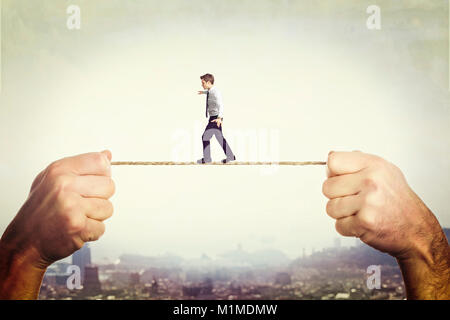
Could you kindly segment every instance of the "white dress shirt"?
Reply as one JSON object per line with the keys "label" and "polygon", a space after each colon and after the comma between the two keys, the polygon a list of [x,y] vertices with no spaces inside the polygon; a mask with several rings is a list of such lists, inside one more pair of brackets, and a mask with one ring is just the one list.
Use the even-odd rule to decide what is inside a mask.
{"label": "white dress shirt", "polygon": [[221,94],[215,86],[214,86],[209,89],[209,90],[203,91],[206,95],[209,91],[208,102],[208,112],[209,116],[218,116],[219,118],[223,118],[223,102]]}

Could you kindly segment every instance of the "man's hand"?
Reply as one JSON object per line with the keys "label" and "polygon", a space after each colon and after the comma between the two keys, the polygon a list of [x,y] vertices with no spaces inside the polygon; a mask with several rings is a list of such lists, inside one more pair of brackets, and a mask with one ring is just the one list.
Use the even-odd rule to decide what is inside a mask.
{"label": "man's hand", "polygon": [[[105,230],[104,220],[110,217],[113,212],[113,206],[108,199],[115,193],[115,186],[111,176],[111,170],[110,166],[111,154],[108,150],[103,152],[89,153],[66,158],[56,161],[51,164],[37,176],[32,185],[28,198],[6,230],[0,241],[0,274],[0,297],[6,298],[10,297],[23,298],[37,297],[38,288],[30,288],[38,279],[40,272],[43,274],[48,266],[54,262],[68,256],[83,246],[85,242],[99,239]],[[22,271],[26,271],[23,279],[15,282],[24,286],[20,289],[14,287],[14,283],[9,283],[7,279],[17,278]],[[12,265],[4,265],[8,257]]]}
{"label": "man's hand", "polygon": [[222,119],[220,118],[218,118],[211,121],[212,122],[216,122],[217,125],[220,129],[220,127],[222,123]]}
{"label": "man's hand", "polygon": [[199,95],[204,94],[206,93],[203,91],[198,91],[198,93]]}
{"label": "man's hand", "polygon": [[[408,185],[406,180],[399,168],[385,160],[377,156],[356,151],[352,152],[330,152],[328,159],[328,178],[323,184],[323,193],[329,200],[326,207],[326,213],[336,220],[336,229],[341,235],[358,237],[367,244],[381,251],[386,252],[397,258],[401,267],[410,266],[402,269],[406,284],[413,277],[421,277],[417,274],[419,265],[430,267],[428,274],[439,274],[445,278],[439,281],[441,287],[430,289],[422,288],[422,293],[415,289],[410,284],[408,294],[410,298],[420,298],[429,293],[426,297],[437,296],[447,289],[442,284],[448,286],[450,273],[450,260],[448,243],[438,222],[434,215]],[[423,286],[426,281],[422,279]],[[450,295],[447,290],[447,298]],[[425,269],[418,273],[423,273]]]}

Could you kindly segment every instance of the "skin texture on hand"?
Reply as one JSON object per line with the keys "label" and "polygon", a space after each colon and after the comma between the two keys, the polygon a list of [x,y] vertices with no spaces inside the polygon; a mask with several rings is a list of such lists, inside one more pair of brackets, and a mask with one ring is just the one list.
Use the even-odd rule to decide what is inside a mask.
{"label": "skin texture on hand", "polygon": [[370,246],[395,257],[402,271],[408,299],[450,299],[450,251],[446,237],[435,216],[409,186],[403,174],[397,166],[377,156],[355,151],[353,152],[330,152],[327,164],[328,178],[323,184],[322,192],[329,200],[325,208],[328,215],[336,220],[336,229],[341,235],[357,237]]}
{"label": "skin texture on hand", "polygon": [[102,152],[84,154],[65,158],[52,163],[36,177],[32,185],[28,198],[4,233],[0,241],[0,299],[33,299],[37,298],[42,279],[47,267],[57,260],[63,259],[82,247],[85,242],[98,240],[105,231],[105,226],[103,221],[111,216],[113,212],[113,205],[108,199],[115,193],[115,186],[111,176],[111,154],[108,150]]}
{"label": "skin texture on hand", "polygon": [[211,121],[212,122],[216,122],[217,126],[220,127],[222,123],[222,119],[220,118],[218,118]]}

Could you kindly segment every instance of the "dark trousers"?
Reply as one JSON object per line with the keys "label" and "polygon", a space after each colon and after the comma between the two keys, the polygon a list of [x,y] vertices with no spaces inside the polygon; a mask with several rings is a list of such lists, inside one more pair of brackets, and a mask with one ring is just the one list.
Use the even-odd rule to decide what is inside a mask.
{"label": "dark trousers", "polygon": [[203,157],[207,163],[208,162],[212,161],[210,151],[210,140],[212,137],[214,135],[221,146],[225,154],[227,159],[233,159],[234,155],[226,140],[223,136],[222,131],[222,125],[218,127],[216,122],[211,122],[212,120],[217,119],[218,116],[210,116],[208,123],[202,136],[203,148]]}

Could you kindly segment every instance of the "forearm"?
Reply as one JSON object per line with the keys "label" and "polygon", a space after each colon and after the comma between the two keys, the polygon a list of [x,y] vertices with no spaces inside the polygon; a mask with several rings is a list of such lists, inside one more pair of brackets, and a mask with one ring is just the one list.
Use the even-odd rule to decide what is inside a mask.
{"label": "forearm", "polygon": [[21,252],[17,252],[18,248],[14,248],[11,244],[4,243],[3,238],[0,242],[0,299],[4,300],[7,299],[20,300],[25,299],[29,300],[38,298],[40,288],[46,268],[40,267],[35,264],[36,258],[36,252],[32,249],[28,249]]}
{"label": "forearm", "polygon": [[441,229],[439,233],[434,235],[434,239],[429,249],[422,254],[418,254],[412,257],[402,258],[397,258],[398,263],[402,272],[404,283],[405,283],[407,299],[432,300],[446,300],[450,299],[450,248],[446,238]]}

